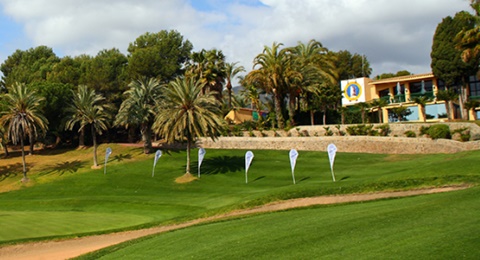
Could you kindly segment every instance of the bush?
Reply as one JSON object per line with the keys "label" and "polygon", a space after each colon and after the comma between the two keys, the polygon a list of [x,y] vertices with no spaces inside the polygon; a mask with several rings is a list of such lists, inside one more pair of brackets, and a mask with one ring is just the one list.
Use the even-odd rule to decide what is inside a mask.
{"label": "bush", "polygon": [[388,136],[391,130],[390,131],[390,127],[389,124],[385,124],[378,126],[380,136]]}
{"label": "bush", "polygon": [[420,135],[427,135],[430,128],[430,127],[425,126],[421,126],[419,130],[420,131]]}
{"label": "bush", "polygon": [[406,137],[408,137],[412,138],[416,137],[416,133],[413,131],[409,130],[404,133]]}
{"label": "bush", "polygon": [[331,127],[324,127],[325,131],[325,134],[323,135],[328,136],[333,136],[333,131],[329,128]]}
{"label": "bush", "polygon": [[373,125],[357,125],[355,126],[350,126],[346,128],[346,130],[348,134],[353,136],[360,135],[365,135],[374,136],[378,135],[378,131],[373,129]]}
{"label": "bush", "polygon": [[427,134],[433,139],[450,139],[451,137],[449,126],[444,124],[437,124],[429,127]]}

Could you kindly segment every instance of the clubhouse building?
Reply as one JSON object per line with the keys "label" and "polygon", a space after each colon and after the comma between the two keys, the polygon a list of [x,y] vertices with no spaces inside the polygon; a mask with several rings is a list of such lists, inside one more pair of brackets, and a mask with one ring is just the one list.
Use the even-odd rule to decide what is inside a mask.
{"label": "clubhouse building", "polygon": [[[406,120],[411,121],[424,121],[423,115],[420,112],[421,107],[413,101],[415,97],[422,96],[426,96],[432,99],[426,106],[427,121],[434,121],[447,120],[445,102],[436,98],[438,91],[447,89],[445,84],[431,73],[427,73],[376,80],[368,79],[367,77],[341,81],[341,88],[343,95],[342,103],[344,107],[351,107],[359,103],[365,102],[369,102],[376,99],[384,99],[388,105],[382,107],[383,122],[393,122],[398,121],[391,109],[396,107],[403,106],[408,108],[412,113],[407,116]],[[480,82],[476,76],[470,76],[467,91],[467,95],[468,99],[480,99]],[[469,120],[474,120],[480,113],[480,106],[473,110],[469,111]],[[460,109],[458,104],[454,103],[454,119],[460,119]],[[455,90],[459,90],[459,87],[451,87]],[[370,112],[378,112],[374,110]]]}

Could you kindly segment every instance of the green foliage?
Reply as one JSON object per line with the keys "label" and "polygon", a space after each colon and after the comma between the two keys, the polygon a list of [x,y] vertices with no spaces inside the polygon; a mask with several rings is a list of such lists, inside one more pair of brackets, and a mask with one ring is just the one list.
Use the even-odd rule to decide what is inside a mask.
{"label": "green foliage", "polygon": [[382,79],[386,79],[396,77],[412,75],[412,73],[408,71],[404,70],[402,70],[395,73],[384,73],[376,76],[375,78],[378,80]]}
{"label": "green foliage", "polygon": [[460,128],[452,131],[451,134],[452,136],[456,134],[459,134],[460,138],[460,141],[465,142],[469,141],[471,138],[470,130],[466,127],[464,128]]}
{"label": "green foliage", "polygon": [[409,130],[404,133],[406,137],[412,138],[416,137],[416,133],[413,131]]}
{"label": "green foliage", "polygon": [[325,134],[323,135],[328,136],[333,136],[334,133],[333,132],[330,128],[331,127],[323,127],[325,130]]}
{"label": "green foliage", "polygon": [[471,29],[475,24],[475,20],[472,14],[465,11],[457,13],[453,18],[450,16],[444,18],[441,23],[438,24],[434,35],[431,56],[431,65],[434,75],[438,78],[444,81],[447,86],[452,86],[461,82],[466,76],[473,75],[478,70],[477,61],[473,60],[466,64],[462,59],[462,50],[457,48],[457,42],[452,40],[464,29]]}
{"label": "green foliage", "polygon": [[337,134],[340,136],[344,136],[346,135],[345,131],[343,131],[341,130],[341,126],[339,125],[337,125],[335,126],[337,130]]}
{"label": "green foliage", "polygon": [[361,135],[374,136],[378,135],[378,131],[373,129],[375,127],[372,125],[366,125],[362,124],[360,125],[348,126],[346,129],[347,133],[350,135],[354,136]]}
{"label": "green foliage", "polygon": [[138,37],[134,42],[129,44],[128,51],[130,54],[128,60],[128,70],[130,78],[133,79],[144,76],[150,78],[156,78],[164,82],[168,82],[183,74],[183,68],[190,56],[193,46],[188,40],[184,40],[182,35],[178,32],[173,30],[169,31],[163,30],[157,33],[146,33]]}
{"label": "green foliage", "polygon": [[361,77],[369,77],[372,71],[370,64],[366,57],[357,53],[353,54],[346,50],[342,50],[337,52],[332,52],[336,58],[335,64],[337,68],[338,72],[338,80],[344,80]]}
{"label": "green foliage", "polygon": [[451,137],[450,129],[448,125],[444,124],[434,124],[428,128],[427,133],[432,139],[450,139]]}
{"label": "green foliage", "polygon": [[382,136],[388,136],[390,133],[391,132],[389,124],[383,124],[377,127],[378,130],[379,128],[379,135]]}

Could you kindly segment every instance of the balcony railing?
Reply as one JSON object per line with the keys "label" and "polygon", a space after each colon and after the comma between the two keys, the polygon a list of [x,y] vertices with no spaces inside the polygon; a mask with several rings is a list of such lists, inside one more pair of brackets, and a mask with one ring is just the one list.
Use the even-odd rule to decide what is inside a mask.
{"label": "balcony railing", "polygon": [[401,103],[405,102],[405,95],[403,94],[398,94],[394,96],[394,101],[392,102],[397,103]]}
{"label": "balcony railing", "polygon": [[434,94],[433,91],[429,91],[431,92],[419,93],[421,92],[415,93],[411,93],[410,96],[410,100],[412,100],[416,97],[419,97],[424,96],[428,97],[432,99],[434,98]]}

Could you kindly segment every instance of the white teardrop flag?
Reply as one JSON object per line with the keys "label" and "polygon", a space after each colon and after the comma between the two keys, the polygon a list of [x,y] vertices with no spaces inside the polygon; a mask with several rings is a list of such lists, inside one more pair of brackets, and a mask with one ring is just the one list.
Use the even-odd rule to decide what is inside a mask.
{"label": "white teardrop flag", "polygon": [[294,184],[296,183],[295,180],[294,171],[296,163],[297,157],[298,159],[298,153],[295,149],[291,149],[289,153],[290,160],[292,173],[293,182]]}
{"label": "white teardrop flag", "polygon": [[108,148],[107,146],[105,156],[104,174],[106,174],[106,167],[108,159],[112,152],[112,150],[109,146]]}
{"label": "white teardrop flag", "polygon": [[162,152],[161,150],[157,150],[155,154],[154,162],[152,172],[152,177],[154,177],[154,172],[158,159],[162,156]]}
{"label": "white teardrop flag", "polygon": [[248,170],[251,164],[254,157],[254,155],[252,151],[247,151],[245,155],[245,169],[246,183],[248,183]]}
{"label": "white teardrop flag", "polygon": [[206,153],[206,150],[204,148],[200,148],[198,152],[198,176],[200,179],[200,168],[203,160]]}
{"label": "white teardrop flag", "polygon": [[329,144],[327,148],[328,156],[329,156],[330,166],[333,180],[335,183],[335,177],[333,169],[335,157],[336,156],[337,148],[334,144]]}

